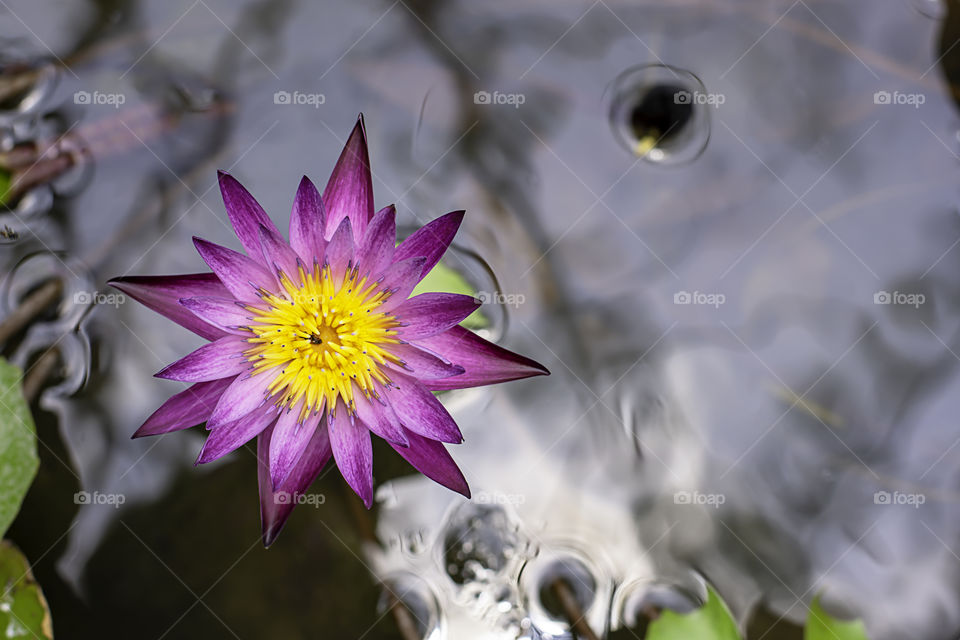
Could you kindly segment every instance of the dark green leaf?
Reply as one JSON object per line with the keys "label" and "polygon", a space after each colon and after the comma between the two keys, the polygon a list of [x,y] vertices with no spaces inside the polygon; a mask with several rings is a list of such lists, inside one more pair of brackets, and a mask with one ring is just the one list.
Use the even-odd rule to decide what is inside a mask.
{"label": "dark green leaf", "polygon": [[22,374],[19,368],[0,358],[0,537],[4,534],[17,514],[23,499],[36,473],[38,465],[37,447],[34,423],[21,389]]}

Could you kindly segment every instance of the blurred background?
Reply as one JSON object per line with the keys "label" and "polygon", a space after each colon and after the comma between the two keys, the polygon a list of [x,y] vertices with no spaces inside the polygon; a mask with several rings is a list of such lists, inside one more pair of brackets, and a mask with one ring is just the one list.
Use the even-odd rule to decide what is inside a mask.
{"label": "blurred background", "polygon": [[[861,617],[875,640],[960,638],[960,216],[958,211],[960,4],[935,0],[601,0],[324,2],[195,0],[0,1],[0,261],[0,343],[3,355],[22,366],[40,440],[40,471],[8,536],[23,550],[48,598],[57,638],[588,638],[640,638],[661,609],[687,611],[703,602],[708,582],[725,598],[747,638],[796,639],[815,596],[835,615]],[[387,447],[375,447],[376,506],[368,515],[330,466],[269,551],[260,544],[254,450],[250,446],[213,465],[193,467],[203,438],[193,431],[132,442],[133,430],[180,385],[151,376],[202,340],[104,286],[111,276],[206,271],[190,240],[194,234],[237,249],[216,186],[216,169],[228,170],[245,184],[283,229],[302,174],[323,185],[359,112],[366,118],[377,207],[394,203],[407,230],[457,208],[468,212],[447,265],[484,299],[482,334],[549,366],[552,376],[443,396],[467,440],[451,450],[475,492],[470,502],[420,477]],[[590,630],[573,630],[569,604]]]}

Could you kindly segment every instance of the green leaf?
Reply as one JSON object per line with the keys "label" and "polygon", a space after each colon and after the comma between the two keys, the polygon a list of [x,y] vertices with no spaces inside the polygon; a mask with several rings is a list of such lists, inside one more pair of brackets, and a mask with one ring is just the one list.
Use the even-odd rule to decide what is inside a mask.
{"label": "green leaf", "polygon": [[0,636],[11,639],[26,638],[33,640],[52,640],[53,636],[51,619],[49,609],[43,593],[33,577],[29,564],[26,559],[14,545],[4,539],[0,544],[0,603]]}
{"label": "green leaf", "polygon": [[708,595],[706,603],[700,608],[686,614],[680,614],[666,609],[648,626],[647,640],[740,640],[741,636],[730,612],[718,594],[708,585]]}
{"label": "green leaf", "polygon": [[[412,295],[428,292],[438,292],[453,293],[476,296],[477,292],[460,273],[440,262],[429,272],[413,290]],[[489,319],[478,309],[460,323],[464,327],[471,330],[483,329],[489,325]]]}
{"label": "green leaf", "polygon": [[0,169],[0,204],[8,205],[8,201],[12,184],[12,175],[8,172],[6,170]]}
{"label": "green leaf", "polygon": [[37,447],[34,423],[21,388],[22,374],[19,368],[0,358],[0,537],[4,534],[16,516],[25,495],[36,473],[38,465]]}
{"label": "green leaf", "polygon": [[859,620],[849,621],[842,621],[832,617],[823,610],[818,596],[812,603],[804,631],[804,640],[868,640],[863,622]]}

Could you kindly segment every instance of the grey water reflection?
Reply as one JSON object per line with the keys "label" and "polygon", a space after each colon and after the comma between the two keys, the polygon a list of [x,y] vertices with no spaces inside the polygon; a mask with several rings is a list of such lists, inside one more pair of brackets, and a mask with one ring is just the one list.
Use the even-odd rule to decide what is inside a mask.
{"label": "grey water reflection", "polygon": [[[960,633],[957,482],[960,229],[957,207],[958,109],[951,88],[956,5],[936,2],[740,2],[364,3],[204,2],[91,2],[58,11],[54,2],[8,2],[0,29],[7,50],[58,67],[58,77],[0,125],[11,142],[74,132],[94,161],[84,185],[7,219],[20,239],[3,247],[5,271],[51,268],[34,256],[57,251],[91,300],[35,325],[10,354],[24,362],[63,334],[80,346],[64,355],[68,384],[48,388],[40,406],[57,417],[47,460],[63,478],[35,489],[12,535],[37,556],[73,526],[39,573],[72,585],[52,588],[54,617],[120,625],[134,636],[225,637],[239,624],[258,637],[281,620],[288,637],[310,637],[317,624],[329,624],[334,637],[395,637],[388,620],[377,625],[376,590],[339,499],[319,513],[302,507],[271,551],[246,549],[258,537],[252,455],[243,452],[214,468],[192,468],[200,437],[191,433],[132,443],[127,436],[176,387],[149,375],[197,344],[196,338],[134,304],[90,304],[111,275],[201,271],[189,241],[194,234],[235,247],[215,186],[215,167],[236,174],[280,222],[302,173],[324,179],[358,110],[367,117],[378,203],[395,202],[405,224],[416,225],[454,208],[468,209],[462,244],[488,260],[509,303],[503,342],[548,364],[554,376],[448,397],[467,442],[453,451],[475,492],[470,503],[402,470],[378,452],[378,549],[363,548],[374,577],[396,586],[427,637],[571,638],[568,623],[544,593],[545,583],[564,575],[595,632],[622,638],[656,607],[688,609],[714,584],[746,628],[759,611],[785,620],[765,637],[790,637],[818,593],[832,611],[865,617],[872,638],[954,638]],[[65,506],[49,527],[31,524],[47,500],[69,501],[68,485],[128,496],[124,510]],[[635,97],[659,96],[637,112],[616,82],[637,67],[659,70]],[[157,558],[199,594],[212,584],[211,607],[177,621],[192,600],[157,593],[180,588]],[[112,583],[131,566],[166,585],[125,592]],[[233,542],[214,552],[217,569],[205,568],[203,545],[214,535]],[[481,268],[464,260],[468,280],[487,282]],[[678,85],[691,93],[681,106],[667,99]],[[325,493],[338,491],[335,472],[317,483]],[[17,299],[11,277],[3,309]],[[346,617],[337,597],[357,601]]]}

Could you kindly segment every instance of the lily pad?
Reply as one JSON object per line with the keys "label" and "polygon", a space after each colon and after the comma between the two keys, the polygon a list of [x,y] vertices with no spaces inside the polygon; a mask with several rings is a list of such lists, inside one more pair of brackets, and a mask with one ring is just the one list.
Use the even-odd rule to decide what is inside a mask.
{"label": "lily pad", "polygon": [[[438,292],[462,294],[477,297],[477,292],[471,284],[457,271],[440,262],[427,274],[415,288],[412,295],[428,292]],[[464,327],[471,330],[483,329],[489,325],[489,319],[478,309],[460,323]]]}
{"label": "lily pad", "polygon": [[867,640],[866,628],[861,620],[843,621],[829,615],[822,609],[819,598],[815,598],[811,606],[804,632],[804,640]]}
{"label": "lily pad", "polygon": [[16,515],[38,468],[38,459],[35,426],[28,406],[23,396],[21,387],[22,373],[19,368],[0,358],[0,537],[6,532]]}
{"label": "lily pad", "polygon": [[11,639],[28,638],[35,640],[52,640],[53,636],[51,617],[46,600],[30,569],[29,563],[17,548],[7,540],[0,541],[0,610],[0,636]]}
{"label": "lily pad", "polygon": [[665,609],[650,625],[646,636],[647,640],[740,640],[741,638],[734,620],[728,608],[718,594],[708,585],[708,595],[706,603],[696,610],[683,614]]}

